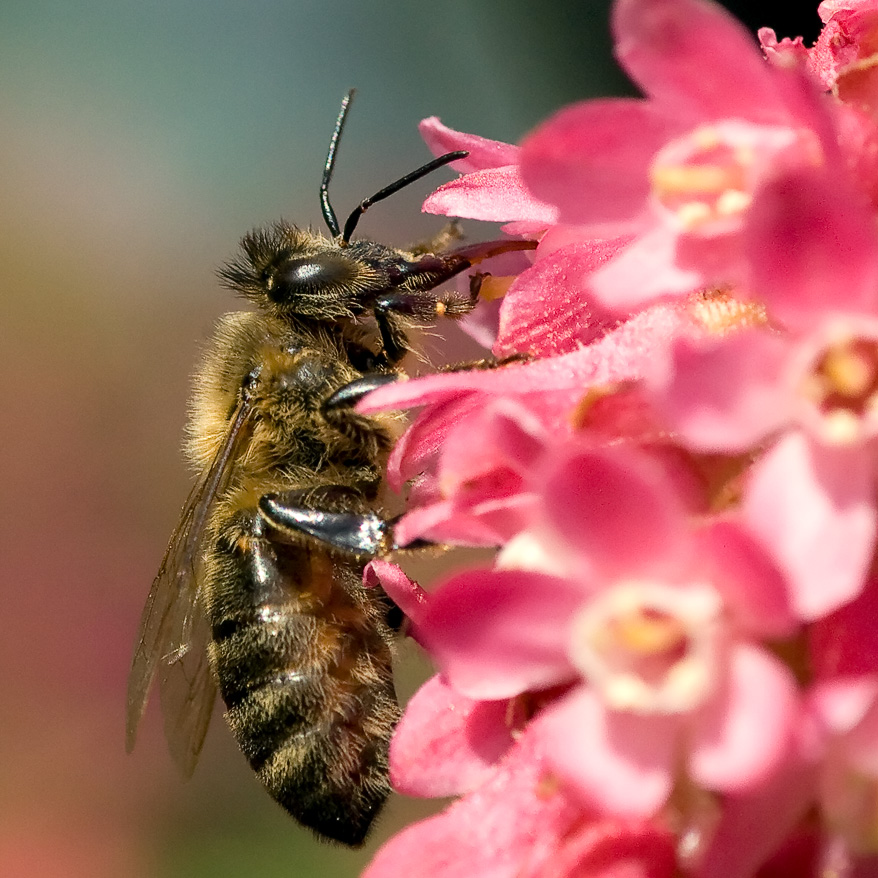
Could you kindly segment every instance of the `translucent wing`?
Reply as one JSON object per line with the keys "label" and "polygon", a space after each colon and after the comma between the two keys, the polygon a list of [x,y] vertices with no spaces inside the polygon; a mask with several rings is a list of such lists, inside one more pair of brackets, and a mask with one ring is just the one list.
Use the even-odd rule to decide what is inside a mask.
{"label": "translucent wing", "polygon": [[200,602],[196,601],[192,618],[188,646],[162,662],[159,683],[165,734],[173,758],[185,777],[190,777],[194,770],[209,724],[217,692],[217,687],[208,659],[207,645],[210,637],[210,629],[205,613],[201,610]]}
{"label": "translucent wing", "polygon": [[214,499],[227,485],[244,433],[243,428],[252,413],[252,403],[246,398],[238,406],[226,436],[212,463],[191,491],[150,592],[143,612],[128,684],[126,741],[129,752],[133,749],[139,724],[145,709],[153,679],[159,669],[165,729],[172,755],[185,774],[191,774],[204,739],[216,694],[216,685],[207,661],[208,624],[199,602],[199,572],[204,531]]}

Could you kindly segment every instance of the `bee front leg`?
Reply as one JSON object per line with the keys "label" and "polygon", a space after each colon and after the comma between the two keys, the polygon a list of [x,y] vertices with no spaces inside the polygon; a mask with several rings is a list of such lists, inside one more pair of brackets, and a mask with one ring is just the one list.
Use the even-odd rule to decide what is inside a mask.
{"label": "bee front leg", "polygon": [[477,290],[472,294],[446,290],[439,292],[432,290],[412,290],[396,289],[379,296],[373,307],[374,317],[380,333],[384,353],[390,366],[398,364],[408,352],[407,336],[399,318],[418,324],[428,324],[438,317],[459,317],[472,311],[477,301]]}

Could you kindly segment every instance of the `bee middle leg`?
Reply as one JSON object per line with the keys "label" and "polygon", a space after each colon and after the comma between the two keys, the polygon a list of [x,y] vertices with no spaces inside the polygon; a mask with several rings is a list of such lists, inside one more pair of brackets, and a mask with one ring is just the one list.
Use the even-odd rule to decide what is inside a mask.
{"label": "bee middle leg", "polygon": [[263,495],[258,502],[259,513],[276,532],[294,539],[309,536],[348,555],[370,558],[386,555],[396,547],[393,536],[393,520],[386,520],[375,513],[364,513],[344,510],[362,503],[363,495],[357,490],[344,485],[325,485],[315,489],[294,490]]}
{"label": "bee middle leg", "polygon": [[[258,505],[260,514],[275,531],[296,540],[308,535],[346,554],[369,559],[383,557],[397,550],[415,550],[437,546],[435,542],[418,538],[400,547],[393,530],[402,515],[386,519],[375,513],[363,513],[329,510],[325,508],[314,508],[310,503],[315,497],[313,489],[268,494],[261,496]],[[352,489],[341,485],[321,486],[320,492],[326,492],[325,497],[337,491],[339,497],[351,494]]]}
{"label": "bee middle leg", "polygon": [[382,387],[400,380],[401,376],[397,373],[374,372],[365,375],[341,387],[328,397],[322,404],[322,413],[327,418],[342,417],[348,412],[363,398],[369,393]]}

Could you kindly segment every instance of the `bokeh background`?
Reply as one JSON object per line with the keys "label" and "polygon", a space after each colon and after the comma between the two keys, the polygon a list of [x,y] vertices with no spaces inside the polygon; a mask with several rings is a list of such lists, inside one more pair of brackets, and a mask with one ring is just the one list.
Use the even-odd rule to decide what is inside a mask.
{"label": "bokeh background", "polygon": [[[194,780],[182,784],[166,754],[156,706],[149,710],[133,757],[123,747],[124,691],[131,649],[143,601],[191,481],[178,449],[190,373],[216,316],[235,305],[213,272],[233,252],[242,231],[281,216],[319,227],[318,186],[324,153],[341,96],[351,85],[360,89],[340,152],[332,198],[341,217],[364,197],[429,158],[416,132],[417,120],[435,113],[453,127],[513,142],[564,102],[630,89],[612,62],[605,0],[535,4],[526,0],[444,0],[443,4],[345,0],[213,0],[1,0],[0,5],[0,374],[3,424],[0,487],[0,875],[21,878],[357,875],[378,843],[437,804],[394,799],[364,852],[344,851],[316,843],[263,794],[217,715]],[[418,214],[427,182],[370,211],[359,233],[397,245],[430,236],[441,222]],[[738,9],[753,27],[772,23],[780,34],[816,34],[819,20],[808,2],[795,19],[761,1]],[[427,670],[412,646],[404,646],[400,685],[404,697]],[[469,224],[471,238],[486,233]]]}

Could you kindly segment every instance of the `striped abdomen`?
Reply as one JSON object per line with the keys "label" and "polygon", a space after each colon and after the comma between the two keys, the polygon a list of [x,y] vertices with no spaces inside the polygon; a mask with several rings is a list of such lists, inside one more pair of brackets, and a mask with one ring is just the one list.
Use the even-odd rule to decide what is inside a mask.
{"label": "striped abdomen", "polygon": [[330,555],[320,543],[286,544],[270,533],[256,510],[223,531],[207,561],[205,605],[212,628],[211,658],[227,710],[227,719],[244,753],[271,795],[300,822],[331,838],[353,845],[361,843],[374,817],[388,795],[388,744],[399,711],[392,682],[391,631],[386,620],[391,604],[381,590],[362,588],[362,562]]}

